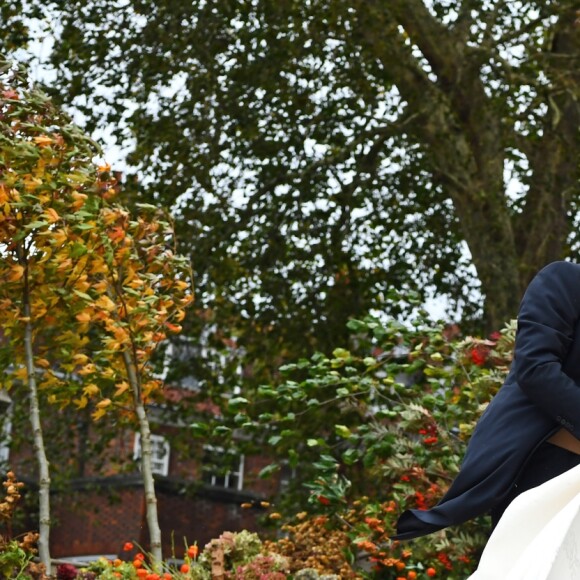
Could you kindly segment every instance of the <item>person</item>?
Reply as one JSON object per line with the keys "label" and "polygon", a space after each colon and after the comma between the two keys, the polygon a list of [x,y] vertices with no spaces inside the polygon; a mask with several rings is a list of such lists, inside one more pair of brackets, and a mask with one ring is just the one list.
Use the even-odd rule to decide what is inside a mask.
{"label": "person", "polygon": [[522,492],[542,484],[580,464],[580,265],[560,260],[547,265],[531,281],[520,304],[513,360],[507,378],[480,418],[470,440],[458,475],[437,505],[427,510],[407,510],[400,515],[394,540],[407,540],[428,534],[487,513],[491,513],[493,526],[497,524],[507,506]]}

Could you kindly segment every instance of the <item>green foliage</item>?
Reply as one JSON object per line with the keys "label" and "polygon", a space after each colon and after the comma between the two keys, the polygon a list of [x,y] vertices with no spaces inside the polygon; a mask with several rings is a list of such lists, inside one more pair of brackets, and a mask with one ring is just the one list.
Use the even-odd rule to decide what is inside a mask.
{"label": "green foliage", "polygon": [[396,573],[395,561],[403,562],[408,570],[424,570],[429,567],[445,571],[447,578],[462,578],[473,566],[486,538],[486,521],[481,519],[415,541],[410,545],[388,542],[397,516],[406,508],[426,509],[441,497],[458,471],[466,443],[478,418],[505,378],[511,360],[515,331],[514,322],[487,340],[460,336],[458,327],[428,326],[424,320],[409,328],[394,321],[384,324],[372,318],[349,322],[357,349],[336,348],[329,357],[318,353],[309,359],[282,366],[280,382],[259,388],[257,397],[229,419],[246,429],[278,459],[263,471],[268,474],[286,462],[296,470],[296,492],[283,509],[291,512],[292,506],[307,499],[310,513],[328,516],[327,527],[340,529],[348,521],[353,559],[362,551],[373,558],[385,578]]}
{"label": "green foliage", "polygon": [[0,578],[9,578],[13,580],[30,580],[32,577],[28,572],[29,565],[33,559],[34,554],[21,548],[18,542],[14,540],[0,548]]}
{"label": "green foliage", "polygon": [[[490,0],[485,2],[398,0],[389,3],[337,1],[274,3],[269,0],[189,3],[108,0],[90,4],[76,0],[48,2],[33,0],[55,23],[56,40],[50,56],[52,95],[85,114],[88,130],[105,127],[129,153],[129,162],[141,179],[135,196],[175,209],[183,246],[195,254],[201,305],[226,336],[238,335],[245,348],[275,356],[310,354],[312,347],[327,351],[335,339],[344,342],[344,324],[349,317],[361,317],[372,308],[391,309],[386,297],[389,288],[414,289],[423,296],[432,285],[471,316],[481,316],[481,301],[471,292],[479,279],[488,302],[488,320],[491,327],[514,315],[518,296],[531,274],[547,261],[577,252],[577,244],[569,237],[578,201],[578,103],[576,4],[571,0],[528,2],[516,9],[509,0]],[[516,195],[506,195],[505,167],[519,182]],[[464,244],[468,244],[472,258],[465,257]]]}

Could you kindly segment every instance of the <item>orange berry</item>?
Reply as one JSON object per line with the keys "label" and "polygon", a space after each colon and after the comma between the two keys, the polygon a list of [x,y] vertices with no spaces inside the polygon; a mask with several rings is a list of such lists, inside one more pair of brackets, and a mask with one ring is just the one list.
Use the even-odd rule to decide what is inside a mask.
{"label": "orange berry", "polygon": [[436,571],[435,568],[431,567],[426,570],[426,572],[427,576],[432,577],[433,577],[436,575]]}
{"label": "orange berry", "polygon": [[145,558],[144,554],[140,553],[137,553],[134,557],[134,559],[143,561]]}
{"label": "orange berry", "polygon": [[123,551],[128,551],[132,550],[134,546],[133,545],[131,542],[126,542],[123,547]]}
{"label": "orange berry", "polygon": [[163,574],[163,580],[172,580],[172,575],[168,572],[167,572]]}
{"label": "orange berry", "polygon": [[181,565],[180,569],[181,573],[186,574],[189,572],[190,568],[190,566],[189,565],[184,563],[184,564]]}
{"label": "orange berry", "polygon": [[145,578],[145,580],[161,580],[159,575],[155,573],[149,573]]}
{"label": "orange berry", "polygon": [[118,567],[122,565],[122,561],[118,558],[113,561],[113,565],[116,567]]}
{"label": "orange berry", "polygon": [[133,562],[133,566],[138,569],[142,567],[143,566],[143,562],[139,559],[135,559]]}
{"label": "orange berry", "polygon": [[396,562],[395,566],[397,570],[398,571],[402,571],[405,567],[405,563],[400,561],[399,561],[397,562]]}
{"label": "orange berry", "polygon": [[407,580],[416,580],[417,576],[417,573],[413,570],[412,570],[408,572],[407,576]]}
{"label": "orange berry", "polygon": [[145,569],[138,569],[137,572],[137,577],[140,579],[144,579],[148,576],[149,572]]}
{"label": "orange berry", "polygon": [[192,545],[188,548],[187,553],[187,554],[190,558],[194,559],[197,558],[197,557],[199,550],[198,546],[196,545]]}

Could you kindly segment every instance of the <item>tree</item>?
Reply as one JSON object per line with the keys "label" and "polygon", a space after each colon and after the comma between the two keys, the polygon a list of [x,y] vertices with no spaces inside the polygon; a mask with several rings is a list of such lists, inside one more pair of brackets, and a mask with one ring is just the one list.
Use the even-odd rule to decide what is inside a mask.
{"label": "tree", "polygon": [[88,383],[74,402],[78,408],[85,408],[91,399],[97,401],[93,418],[97,420],[114,411],[136,422],[140,434],[141,454],[141,469],[144,485],[151,554],[156,566],[162,562],[161,540],[152,463],[151,431],[146,406],[160,394],[163,384],[152,372],[151,357],[168,334],[181,332],[180,323],[185,316],[185,308],[193,299],[190,286],[189,260],[174,253],[173,230],[171,223],[163,219],[163,212],[152,206],[141,206],[141,212],[137,219],[131,219],[128,210],[107,200],[116,194],[109,167],[104,166],[100,175],[99,188],[103,193],[98,204],[93,204],[93,216],[88,212],[87,228],[82,243],[87,257],[87,289],[76,292],[73,308],[76,318],[81,324],[80,331],[91,337],[82,353],[76,354],[80,367],[77,371]]}
{"label": "tree", "polygon": [[0,359],[0,369],[11,377],[3,383],[10,387],[23,383],[27,386],[39,479],[39,551],[42,563],[49,569],[50,475],[42,424],[50,414],[40,403],[39,390],[44,392],[43,403],[58,404],[62,409],[74,403],[79,410],[94,404],[93,420],[98,420],[114,409],[126,424],[137,423],[141,438],[141,468],[145,490],[152,556],[156,563],[161,563],[161,543],[152,470],[152,451],[146,405],[159,393],[162,383],[153,376],[149,359],[168,334],[180,332],[185,307],[192,301],[188,260],[174,253],[173,227],[154,206],[140,206],[140,214],[133,220],[127,210],[110,200],[118,191],[108,165],[97,169],[92,160],[99,149],[52,104],[45,94],[28,88],[25,75],[4,63],[0,88],[0,159],[2,174],[0,185],[0,242],[4,259],[0,260],[0,278],[3,282],[0,292],[0,320],[5,338]]}
{"label": "tree", "polygon": [[[573,230],[578,198],[579,42],[576,25],[577,5],[570,0],[517,3],[501,0],[350,2],[340,0],[294,3],[209,1],[189,4],[135,0],[121,6],[112,0],[96,3],[65,1],[44,3],[59,24],[51,61],[58,75],[52,91],[61,101],[84,112],[89,130],[111,122],[119,142],[131,148],[130,161],[143,176],[139,195],[174,208],[180,229],[197,249],[196,271],[200,284],[200,306],[211,307],[225,321],[231,303],[250,344],[264,332],[272,342],[288,346],[305,336],[323,348],[343,332],[345,320],[373,308],[387,308],[380,298],[389,287],[424,289],[431,284],[473,315],[480,305],[469,295],[476,282],[467,267],[474,264],[484,297],[487,327],[496,328],[514,315],[521,294],[532,274],[547,262],[579,253]],[[510,175],[518,181],[517,191],[508,193]]]}
{"label": "tree", "polygon": [[84,229],[83,216],[78,212],[87,196],[84,192],[94,181],[91,158],[96,154],[96,147],[81,131],[70,126],[62,115],[42,93],[28,91],[25,77],[4,62],[1,69],[0,100],[0,202],[2,209],[0,216],[0,277],[2,281],[0,293],[0,322],[4,336],[0,366],[10,377],[3,384],[20,383],[27,389],[39,484],[39,556],[47,570],[50,566],[49,540],[50,526],[50,471],[44,443],[38,389],[53,392],[58,386],[67,391],[72,385],[63,379],[62,372],[82,343],[75,320],[70,315],[66,298],[69,285],[81,287],[84,262],[73,239]]}

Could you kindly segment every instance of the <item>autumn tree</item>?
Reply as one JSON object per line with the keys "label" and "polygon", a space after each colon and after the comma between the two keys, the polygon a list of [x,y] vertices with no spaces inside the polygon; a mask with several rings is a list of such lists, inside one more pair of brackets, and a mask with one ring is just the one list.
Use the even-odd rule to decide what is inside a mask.
{"label": "autumn tree", "polygon": [[41,93],[28,91],[26,77],[3,62],[1,73],[0,101],[0,244],[2,255],[0,262],[0,324],[3,335],[1,359],[5,385],[21,384],[27,388],[34,447],[38,468],[39,502],[39,554],[42,562],[49,570],[50,494],[50,471],[44,443],[38,390],[44,391],[50,399],[58,389],[62,397],[74,387],[74,381],[66,381],[66,366],[74,360],[75,352],[84,342],[69,311],[66,296],[72,288],[87,288],[85,271],[86,257],[78,249],[77,240],[85,228],[81,209],[87,197],[86,191],[95,182],[91,158],[96,154],[96,147],[82,132],[70,125],[60,111]]}
{"label": "autumn tree", "polygon": [[80,364],[76,371],[88,382],[74,402],[78,408],[85,408],[91,400],[95,403],[94,419],[98,420],[110,413],[120,414],[130,421],[134,418],[140,437],[141,455],[140,462],[144,485],[151,554],[158,565],[162,560],[161,539],[152,466],[151,432],[146,405],[159,397],[163,383],[155,375],[151,363],[152,355],[167,336],[182,331],[180,323],[185,316],[185,308],[192,300],[189,260],[176,254],[173,227],[162,211],[152,206],[140,205],[140,215],[133,220],[125,208],[107,200],[115,194],[114,179],[110,176],[109,167],[102,167],[98,184],[103,193],[93,215],[84,223],[89,224],[82,242],[88,259],[87,270],[89,285],[84,291],[74,290],[73,308],[82,333],[91,337],[82,353],[77,353]]}
{"label": "autumn tree", "polygon": [[0,362],[8,387],[15,388],[21,383],[27,386],[39,478],[40,531],[39,550],[43,565],[50,566],[49,542],[50,522],[50,471],[43,438],[42,420],[50,421],[50,409],[41,407],[39,389],[44,402],[64,408],[74,403],[78,409],[92,407],[94,421],[114,413],[128,425],[136,424],[141,438],[141,469],[144,482],[152,556],[157,563],[161,561],[161,543],[151,462],[152,452],[146,406],[159,393],[162,383],[154,377],[150,364],[151,356],[168,334],[180,332],[185,307],[191,302],[189,260],[176,254],[172,226],[155,207],[142,205],[136,218],[112,200],[118,189],[107,165],[97,169],[92,160],[99,149],[53,105],[46,95],[27,86],[26,75],[4,63],[1,92],[0,157],[3,169],[0,184],[0,228],[3,259],[0,263],[0,277],[2,281],[0,322],[5,337]]}

